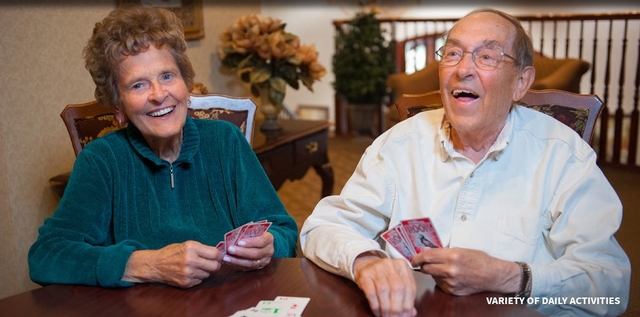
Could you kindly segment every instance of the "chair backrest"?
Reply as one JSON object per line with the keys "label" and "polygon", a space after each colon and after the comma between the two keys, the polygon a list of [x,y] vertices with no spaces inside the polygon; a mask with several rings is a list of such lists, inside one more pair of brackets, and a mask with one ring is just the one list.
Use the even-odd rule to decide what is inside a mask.
{"label": "chair backrest", "polygon": [[404,120],[420,112],[442,108],[442,101],[439,90],[436,90],[421,94],[404,94],[398,97],[395,102],[395,105],[399,113],[399,117],[400,121]]}
{"label": "chair backrest", "polygon": [[115,116],[114,110],[108,107],[104,107],[94,100],[90,102],[79,104],[71,104],[66,106],[60,114],[65,124],[71,140],[76,157],[87,143],[121,127]]}
{"label": "chair backrest", "polygon": [[249,143],[252,144],[252,140],[255,116],[257,107],[256,103],[250,97],[234,97],[217,94],[209,94],[205,95],[192,95],[190,99],[191,103],[188,110],[190,116],[195,118],[208,119],[216,119],[230,121],[240,128]]}
{"label": "chair backrest", "polygon": [[[603,107],[603,102],[596,94],[580,94],[554,89],[535,90],[531,89],[524,96],[519,103],[526,107],[536,110],[551,116],[568,126],[578,133],[586,142],[590,143],[594,132],[595,123]],[[422,94],[406,94],[401,96],[397,99],[395,104],[399,112],[401,121],[416,114],[422,111],[436,109],[442,107],[442,103],[439,91],[434,91]]]}
{"label": "chair backrest", "polygon": [[[117,120],[113,108],[101,106],[96,100],[87,103],[66,105],[60,115],[65,124],[71,140],[76,157],[87,143],[107,133],[122,128]],[[251,98],[239,98],[214,94],[209,95],[192,95],[188,114],[192,117],[206,119],[217,119],[229,121],[238,126],[245,136],[247,140],[251,145],[256,110],[257,106]]]}
{"label": "chair backrest", "polygon": [[580,94],[554,89],[535,90],[530,89],[520,101],[520,104],[551,116],[568,126],[578,133],[587,143],[591,143],[594,132],[595,123],[603,108],[603,102],[596,94]]}

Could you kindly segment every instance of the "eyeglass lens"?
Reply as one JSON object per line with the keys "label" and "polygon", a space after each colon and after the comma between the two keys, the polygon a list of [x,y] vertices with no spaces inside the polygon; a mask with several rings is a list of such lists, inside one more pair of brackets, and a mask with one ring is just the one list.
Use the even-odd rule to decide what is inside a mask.
{"label": "eyeglass lens", "polygon": [[437,56],[439,56],[441,64],[447,66],[455,66],[464,58],[465,53],[471,53],[472,59],[479,68],[488,69],[492,69],[496,68],[502,59],[503,55],[503,52],[497,48],[488,46],[483,46],[476,49],[472,52],[465,51],[459,47],[452,45],[444,45],[437,52]]}

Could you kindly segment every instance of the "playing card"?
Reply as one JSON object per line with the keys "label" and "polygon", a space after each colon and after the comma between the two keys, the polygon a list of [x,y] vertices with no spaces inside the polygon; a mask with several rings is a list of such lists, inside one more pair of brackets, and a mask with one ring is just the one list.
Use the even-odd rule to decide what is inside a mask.
{"label": "playing card", "polygon": [[403,230],[401,226],[395,226],[382,234],[382,238],[390,244],[407,259],[410,260],[415,253],[413,246],[410,245],[404,236],[401,230]]}
{"label": "playing card", "polygon": [[281,296],[277,296],[274,301],[286,303],[290,304],[288,313],[286,317],[296,317],[301,316],[304,310],[310,299],[306,297],[299,297]]}
{"label": "playing card", "polygon": [[216,246],[216,248],[224,255],[222,256],[226,255],[226,246],[225,241],[220,241]]}
{"label": "playing card", "polygon": [[247,309],[238,311],[232,315],[228,316],[231,317],[268,317],[266,316],[272,317],[277,316],[267,311],[263,311],[255,307],[252,307]]}
{"label": "playing card", "polygon": [[250,223],[243,226],[245,228],[239,233],[237,240],[236,238],[236,243],[240,240],[246,238],[250,238],[259,236],[265,233],[270,226],[272,222],[268,222],[264,221],[265,222]]}
{"label": "playing card", "polygon": [[401,221],[402,226],[407,235],[409,242],[415,250],[415,253],[419,253],[423,247],[436,248],[443,247],[433,225],[429,217],[425,218],[406,220]]}
{"label": "playing card", "polygon": [[269,300],[261,300],[255,307],[261,311],[270,313],[269,317],[270,316],[287,317],[291,303]]}
{"label": "playing card", "polygon": [[225,243],[227,247],[235,245],[238,238],[241,232],[245,227],[244,226],[236,228],[230,231],[225,234]]}

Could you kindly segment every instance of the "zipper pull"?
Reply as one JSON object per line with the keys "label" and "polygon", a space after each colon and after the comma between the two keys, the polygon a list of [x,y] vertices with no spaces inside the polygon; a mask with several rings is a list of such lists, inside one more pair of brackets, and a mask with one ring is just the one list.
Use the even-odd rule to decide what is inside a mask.
{"label": "zipper pull", "polygon": [[171,187],[173,190],[174,186],[174,177],[173,166],[174,165],[170,164],[170,177]]}

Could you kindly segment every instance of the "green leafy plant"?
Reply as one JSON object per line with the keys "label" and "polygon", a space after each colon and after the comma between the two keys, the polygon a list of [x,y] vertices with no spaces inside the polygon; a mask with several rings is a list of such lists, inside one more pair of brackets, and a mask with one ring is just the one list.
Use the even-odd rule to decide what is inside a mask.
{"label": "green leafy plant", "polygon": [[385,30],[381,28],[379,21],[374,12],[360,12],[345,27],[341,27],[335,38],[335,51],[332,62],[335,79],[333,86],[337,94],[342,95],[352,104],[360,104],[369,103],[379,104],[386,93],[386,80],[389,75],[394,72],[393,51],[392,46],[384,37]]}

